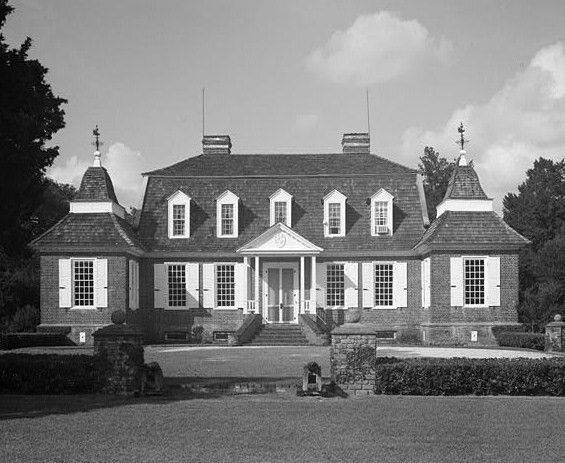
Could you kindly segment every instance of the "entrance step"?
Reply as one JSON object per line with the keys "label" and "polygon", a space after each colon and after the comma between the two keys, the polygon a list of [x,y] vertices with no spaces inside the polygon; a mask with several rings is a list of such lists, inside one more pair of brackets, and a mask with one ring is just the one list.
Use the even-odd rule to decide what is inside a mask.
{"label": "entrance step", "polygon": [[269,324],[267,325],[263,325],[261,329],[247,345],[255,345],[272,346],[276,345],[285,346],[291,346],[310,345],[302,330],[301,326],[296,324]]}

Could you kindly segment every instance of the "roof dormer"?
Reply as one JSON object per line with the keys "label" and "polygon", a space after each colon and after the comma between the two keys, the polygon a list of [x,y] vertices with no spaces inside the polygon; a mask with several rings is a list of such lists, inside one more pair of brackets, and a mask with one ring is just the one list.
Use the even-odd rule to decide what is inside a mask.
{"label": "roof dormer", "polygon": [[371,219],[371,236],[392,235],[393,215],[393,195],[381,187],[375,194],[370,197]]}
{"label": "roof dormer", "polygon": [[239,218],[239,197],[229,190],[226,191],[216,198],[216,223],[217,237],[224,238],[234,238],[238,236]]}
{"label": "roof dormer", "polygon": [[287,227],[292,227],[292,195],[280,187],[279,189],[272,194],[269,198],[270,204],[270,227],[277,223],[284,223]]}
{"label": "roof dormer", "polygon": [[178,190],[167,198],[168,208],[168,237],[172,239],[186,238],[190,238],[190,207],[191,197],[179,190]]}
{"label": "roof dormer", "polygon": [[347,197],[337,190],[333,190],[323,198],[324,216],[323,222],[324,228],[324,237],[341,237],[345,236],[346,214],[346,201]]}

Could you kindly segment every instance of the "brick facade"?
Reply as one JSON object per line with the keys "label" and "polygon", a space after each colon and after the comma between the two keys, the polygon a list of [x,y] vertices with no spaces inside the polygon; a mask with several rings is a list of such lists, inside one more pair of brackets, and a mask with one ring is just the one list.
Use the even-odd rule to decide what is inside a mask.
{"label": "brick facade", "polygon": [[[70,339],[78,345],[81,331],[85,333],[87,345],[93,345],[92,333],[103,326],[110,324],[110,317],[112,312],[118,309],[125,310],[128,303],[128,265],[126,256],[107,255],[103,256],[83,253],[75,255],[41,255],[40,297],[41,319],[41,326],[63,325],[71,327]],[[91,258],[102,257],[108,260],[108,302],[107,307],[94,309],[68,308],[61,308],[59,302],[59,259],[76,258]]]}

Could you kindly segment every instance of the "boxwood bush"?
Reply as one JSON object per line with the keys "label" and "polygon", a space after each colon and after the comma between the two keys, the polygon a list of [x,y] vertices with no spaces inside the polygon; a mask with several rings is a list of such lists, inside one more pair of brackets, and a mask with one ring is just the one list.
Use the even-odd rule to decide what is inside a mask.
{"label": "boxwood bush", "polygon": [[499,346],[525,348],[539,350],[543,351],[545,348],[545,335],[540,333],[511,332],[502,332],[498,334],[498,339],[497,339]]}
{"label": "boxwood bush", "polygon": [[537,359],[471,359],[455,358],[453,359],[409,359],[393,363],[380,361],[376,365],[376,376],[375,393],[380,394],[413,395],[540,395],[565,396],[565,358]]}
{"label": "boxwood bush", "polygon": [[108,366],[105,361],[97,357],[82,355],[42,355],[20,354],[5,354],[0,356],[0,393],[37,394],[61,394],[92,393],[99,392],[105,384],[105,376]]}

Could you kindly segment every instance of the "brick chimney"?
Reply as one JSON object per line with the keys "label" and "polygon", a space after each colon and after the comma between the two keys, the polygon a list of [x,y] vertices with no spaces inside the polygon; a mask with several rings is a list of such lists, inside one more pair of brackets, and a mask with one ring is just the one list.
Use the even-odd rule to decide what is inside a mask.
{"label": "brick chimney", "polygon": [[369,133],[347,133],[343,135],[342,143],[343,153],[346,154],[350,153],[361,154],[361,153],[366,154],[370,153],[370,138]]}
{"label": "brick chimney", "polygon": [[231,154],[231,146],[232,148],[231,140],[229,135],[204,135],[202,140],[203,154],[216,154],[227,155]]}

